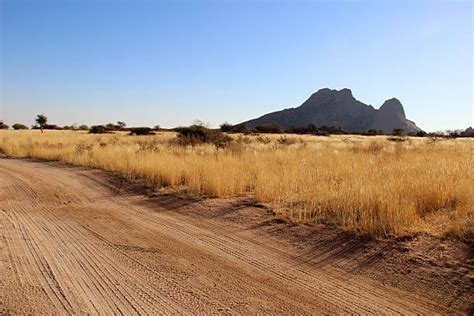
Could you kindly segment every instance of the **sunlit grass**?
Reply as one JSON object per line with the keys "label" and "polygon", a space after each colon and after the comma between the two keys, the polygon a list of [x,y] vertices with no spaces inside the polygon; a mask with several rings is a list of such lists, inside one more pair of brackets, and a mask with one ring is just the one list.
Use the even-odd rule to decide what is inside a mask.
{"label": "sunlit grass", "polygon": [[279,135],[261,136],[233,136],[235,141],[224,149],[217,149],[211,145],[181,147],[169,141],[175,137],[174,133],[160,133],[154,136],[129,136],[125,133],[94,135],[81,132],[57,131],[0,131],[0,149],[7,155],[55,160],[118,172],[128,177],[139,177],[154,185],[185,188],[190,194],[217,196],[253,196],[257,202],[269,203],[280,214],[295,222],[319,221],[334,224],[344,229],[378,236],[387,235],[402,235],[422,232],[440,236],[447,235],[468,238],[473,237],[473,213],[474,179],[473,166],[474,140],[466,139],[432,141],[428,138],[411,138],[404,142],[391,142],[384,137],[340,136],[323,137],[307,136],[288,136],[284,141]]}

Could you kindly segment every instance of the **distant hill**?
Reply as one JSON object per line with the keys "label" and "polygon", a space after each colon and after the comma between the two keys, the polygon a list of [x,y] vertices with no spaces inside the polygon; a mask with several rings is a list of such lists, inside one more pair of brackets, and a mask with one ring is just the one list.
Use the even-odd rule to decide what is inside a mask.
{"label": "distant hill", "polygon": [[334,126],[350,132],[362,132],[372,130],[380,130],[387,134],[392,133],[394,128],[400,128],[404,130],[404,133],[412,133],[422,130],[415,123],[407,119],[402,105],[398,99],[394,98],[387,100],[378,110],[355,99],[350,89],[334,90],[324,88],[311,95],[301,106],[270,113],[257,118],[242,123],[251,128],[261,125],[268,124],[275,124],[286,129],[294,127],[305,127],[309,124],[313,124],[318,127],[325,126]]}

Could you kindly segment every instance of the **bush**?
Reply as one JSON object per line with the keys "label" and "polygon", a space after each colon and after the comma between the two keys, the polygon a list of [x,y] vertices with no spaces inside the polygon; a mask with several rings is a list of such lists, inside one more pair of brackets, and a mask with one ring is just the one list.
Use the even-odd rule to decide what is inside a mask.
{"label": "bush", "polygon": [[272,124],[263,124],[256,127],[256,131],[260,133],[282,133],[283,131],[278,125]]}
{"label": "bush", "polygon": [[55,124],[45,124],[42,126],[37,126],[39,125],[32,126],[32,129],[38,129],[55,130],[62,130],[62,127],[59,126]]}
{"label": "bush", "polygon": [[362,135],[369,136],[383,135],[385,133],[381,130],[373,129],[371,129],[367,131],[362,133]]}
{"label": "bush", "polygon": [[233,125],[231,124],[226,122],[220,125],[220,129],[222,132],[231,133],[235,133],[250,134],[253,132],[244,124]]}
{"label": "bush", "polygon": [[343,135],[348,134],[350,133],[344,130],[339,126],[338,127],[334,126],[325,126],[323,125],[317,129],[317,131],[315,135],[320,135],[324,136],[331,135]]}
{"label": "bush", "polygon": [[252,130],[248,128],[245,124],[240,124],[238,125],[234,125],[232,128],[231,132],[234,133],[241,133],[247,135],[252,133]]}
{"label": "bush", "polygon": [[82,131],[89,130],[89,127],[86,125],[80,125],[78,128],[78,130],[84,130]]}
{"label": "bush", "polygon": [[178,133],[178,144],[185,146],[194,146],[199,145],[205,143],[209,143],[214,145],[219,148],[223,147],[233,139],[223,133],[219,130],[213,130],[200,125],[193,125],[189,127],[182,127],[175,129]]}
{"label": "bush", "polygon": [[295,134],[314,134],[317,130],[316,126],[313,124],[309,124],[305,127],[291,127],[285,131],[286,133]]}
{"label": "bush", "polygon": [[136,136],[143,135],[155,135],[155,133],[151,128],[147,127],[140,127],[136,128],[131,128],[129,135],[138,135]]}
{"label": "bush", "polygon": [[286,136],[281,136],[281,137],[277,139],[277,144],[287,146],[292,145],[297,143],[299,141],[295,138],[291,138]]}
{"label": "bush", "polygon": [[116,125],[112,123],[108,123],[105,127],[107,130],[112,131],[117,131],[121,130],[121,127],[118,125]]}
{"label": "bush", "polygon": [[313,124],[309,124],[305,127],[292,127],[286,130],[285,132],[291,134],[308,134],[320,136],[328,136],[332,134],[347,134],[349,133],[343,130],[339,127],[331,126],[322,126],[318,128]]}
{"label": "bush", "polygon": [[7,129],[10,127],[8,125],[0,121],[0,129]]}
{"label": "bush", "polygon": [[62,130],[62,127],[59,126],[54,124],[43,124],[43,126],[36,125],[32,126],[32,129],[38,130],[36,129],[56,130]]}
{"label": "bush", "polygon": [[28,129],[28,127],[24,125],[19,123],[16,123],[11,127],[15,130],[23,130]]}
{"label": "bush", "polygon": [[234,127],[233,125],[227,122],[224,123],[220,125],[220,130],[223,132],[232,132]]}
{"label": "bush", "polygon": [[461,132],[461,137],[474,137],[474,129],[471,127],[470,127],[465,130],[466,131]]}
{"label": "bush", "polygon": [[106,126],[102,125],[94,125],[96,126],[91,126],[90,130],[89,128],[89,133],[98,134],[110,133],[111,131]]}
{"label": "bush", "polygon": [[392,132],[392,135],[395,136],[399,136],[403,135],[404,129],[400,128],[394,128]]}
{"label": "bush", "polygon": [[457,138],[462,136],[463,131],[459,130],[449,130],[446,132],[448,137],[453,138]]}
{"label": "bush", "polygon": [[398,143],[404,142],[408,140],[408,137],[400,136],[390,136],[392,137],[388,137],[387,140],[389,141],[396,142],[400,142]]}

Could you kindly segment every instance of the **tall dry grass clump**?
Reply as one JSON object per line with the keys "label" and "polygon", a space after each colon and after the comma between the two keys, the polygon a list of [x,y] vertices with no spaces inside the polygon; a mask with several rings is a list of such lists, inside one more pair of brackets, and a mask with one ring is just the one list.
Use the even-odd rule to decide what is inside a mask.
{"label": "tall dry grass clump", "polygon": [[401,142],[388,141],[385,137],[337,136],[326,137],[273,135],[259,136],[234,136],[234,140],[223,148],[208,144],[181,146],[174,133],[162,133],[152,136],[129,136],[124,133],[93,135],[78,132],[50,131],[43,134],[33,131],[0,131],[0,150],[9,155],[20,157],[32,157],[94,167],[116,172],[131,178],[138,177],[158,186],[182,187],[194,194],[216,196],[253,196],[257,201],[270,204],[282,215],[296,222],[319,221],[334,224],[348,230],[375,235],[401,235],[422,232],[438,235],[450,235],[462,238],[473,238],[473,218],[474,174],[472,170],[474,142],[470,139],[448,140],[433,143],[421,138],[411,138]]}

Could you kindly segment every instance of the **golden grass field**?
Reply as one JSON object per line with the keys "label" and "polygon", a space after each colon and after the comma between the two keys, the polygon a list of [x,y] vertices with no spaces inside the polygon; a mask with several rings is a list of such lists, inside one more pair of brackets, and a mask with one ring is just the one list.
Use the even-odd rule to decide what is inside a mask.
{"label": "golden grass field", "polygon": [[13,131],[0,131],[0,152],[17,157],[31,157],[93,167],[116,172],[130,178],[141,178],[158,187],[171,187],[186,191],[190,194],[220,197],[229,196],[251,196],[258,202],[265,203],[274,208],[278,214],[296,222],[319,221],[336,225],[346,230],[378,236],[392,235],[397,236],[418,233],[426,233],[436,236],[452,236],[463,239],[471,239],[474,234],[473,206],[474,192],[474,139],[448,139],[410,138],[403,142],[390,141],[384,136],[369,137],[359,136],[332,136],[328,137],[283,135],[232,136],[235,140],[224,149],[218,149],[211,145],[184,147],[170,141],[176,137],[173,132],[162,132],[152,136],[130,136],[125,133],[95,135],[76,131]]}

